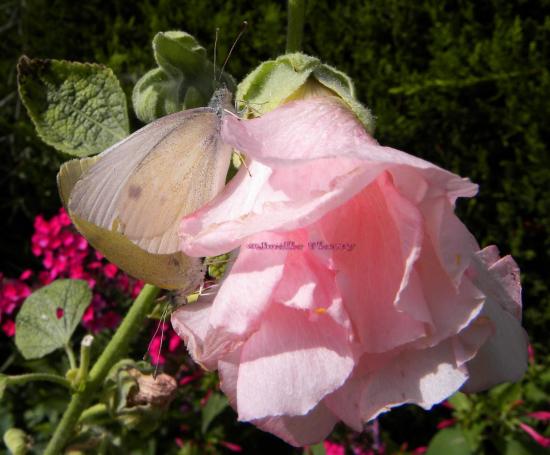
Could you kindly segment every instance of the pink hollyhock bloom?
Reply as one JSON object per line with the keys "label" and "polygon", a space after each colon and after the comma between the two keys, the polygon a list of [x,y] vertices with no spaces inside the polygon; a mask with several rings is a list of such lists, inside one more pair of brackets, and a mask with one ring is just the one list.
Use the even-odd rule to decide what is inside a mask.
{"label": "pink hollyhock bloom", "polygon": [[289,103],[257,119],[243,120],[227,115],[223,121],[222,139],[248,156],[248,162],[217,197],[181,222],[182,251],[193,256],[213,256],[240,248],[232,267],[217,291],[173,312],[172,325],[186,343],[193,358],[208,369],[219,369],[222,388],[242,421],[248,421],[298,447],[323,440],[340,419],[359,432],[365,422],[402,403],[416,403],[427,410],[458,390],[478,391],[504,381],[517,381],[527,367],[527,337],[521,326],[521,292],[518,267],[509,255],[501,259],[495,246],[480,250],[473,236],[453,213],[457,197],[473,197],[478,190],[474,184],[417,157],[378,144],[362,127],[353,114],[334,98],[313,98]]}

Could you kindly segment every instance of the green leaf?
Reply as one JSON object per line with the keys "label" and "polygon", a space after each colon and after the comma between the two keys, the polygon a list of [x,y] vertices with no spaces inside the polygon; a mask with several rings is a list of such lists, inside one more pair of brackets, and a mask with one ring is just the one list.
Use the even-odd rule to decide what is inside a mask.
{"label": "green leaf", "polygon": [[427,455],[469,455],[474,453],[470,448],[461,429],[457,427],[453,428],[449,428],[439,431],[432,439],[428,448]]}
{"label": "green leaf", "polygon": [[2,399],[3,395],[8,384],[8,377],[5,375],[4,374],[0,374],[0,400]]}
{"label": "green leaf", "polygon": [[531,441],[525,442],[516,439],[510,438],[505,439],[505,448],[501,453],[504,455],[539,455],[548,454],[548,450],[537,444]]}
{"label": "green leaf", "polygon": [[26,299],[16,318],[16,331],[15,342],[18,349],[26,359],[40,358],[63,346],[68,343],[85,310],[91,302],[92,294],[86,281],[65,279],[56,281],[36,291]]}
{"label": "green leaf", "polygon": [[228,401],[226,397],[222,395],[217,393],[213,393],[209,398],[206,404],[201,411],[201,430],[204,435],[214,418],[220,414],[228,405]]}
{"label": "green leaf", "polygon": [[458,411],[466,411],[472,408],[472,404],[471,400],[463,393],[457,392],[448,399],[451,405]]}
{"label": "green leaf", "polygon": [[[144,122],[150,122],[159,117],[186,109],[207,105],[215,89],[214,66],[206,56],[206,51],[192,35],[181,31],[159,32],[153,39],[153,50],[155,59],[159,67],[149,71],[136,83],[132,97],[133,106],[138,118]],[[236,84],[231,76],[224,72],[222,81],[230,91],[234,92]]]}
{"label": "green leaf", "polygon": [[126,99],[118,80],[110,69],[102,65],[54,60],[30,59],[23,55],[18,62],[18,80],[20,96],[36,128],[38,134],[44,142],[67,154],[82,157],[99,153],[128,135],[129,131],[129,123]]}

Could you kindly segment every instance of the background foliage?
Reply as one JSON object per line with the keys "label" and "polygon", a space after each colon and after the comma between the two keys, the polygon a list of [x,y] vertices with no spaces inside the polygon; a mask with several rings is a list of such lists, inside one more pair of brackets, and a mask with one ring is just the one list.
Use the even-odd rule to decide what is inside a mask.
{"label": "background foliage", "polygon": [[[480,194],[475,200],[459,203],[460,215],[483,246],[495,242],[503,253],[511,252],[520,265],[524,287],[525,324],[538,353],[548,356],[548,327],[550,323],[549,261],[550,243],[550,157],[548,152],[550,107],[550,2],[546,0],[439,1],[381,0],[331,2],[327,0],[309,0],[303,51],[318,57],[350,75],[356,83],[359,98],[372,109],[377,118],[376,137],[381,143],[414,153],[480,183]],[[220,27],[219,54],[224,57],[245,18],[250,26],[227,68],[239,80],[262,61],[284,52],[286,13],[284,1],[139,0],[135,2],[90,0],[83,3],[66,0],[2,0],[0,4],[0,79],[5,82],[0,86],[0,215],[6,227],[0,245],[0,271],[14,277],[34,262],[29,241],[35,214],[53,215],[60,207],[54,176],[63,157],[40,141],[17,96],[15,65],[21,53],[34,58],[55,58],[103,63],[113,69],[128,96],[135,82],[154,65],[150,43],[156,32],[179,28],[191,33],[212,53],[215,27]],[[399,417],[387,423],[387,432],[399,427]],[[132,130],[140,124],[134,117]],[[412,440],[420,433],[411,431]]]}

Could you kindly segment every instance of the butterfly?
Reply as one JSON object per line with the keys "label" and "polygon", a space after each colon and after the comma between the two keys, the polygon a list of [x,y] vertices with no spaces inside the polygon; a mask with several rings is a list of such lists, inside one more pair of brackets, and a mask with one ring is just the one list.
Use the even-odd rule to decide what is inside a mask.
{"label": "butterfly", "polygon": [[150,283],[166,288],[186,288],[198,283],[202,268],[199,259],[190,258],[180,253],[178,231],[180,220],[214,198],[223,188],[230,163],[232,148],[222,142],[220,135],[223,115],[227,112],[234,112],[231,102],[231,94],[225,87],[215,91],[207,107],[191,109],[165,116],[149,124],[109,148],[96,157],[70,161],[63,166],[57,176],[61,196],[75,225],[97,249],[127,272]]}

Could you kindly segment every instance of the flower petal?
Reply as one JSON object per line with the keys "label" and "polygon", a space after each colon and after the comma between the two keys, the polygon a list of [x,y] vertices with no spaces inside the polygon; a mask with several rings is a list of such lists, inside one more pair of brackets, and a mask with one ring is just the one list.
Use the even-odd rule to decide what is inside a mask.
{"label": "flower petal", "polygon": [[495,262],[488,268],[485,260],[489,257],[495,259],[494,250],[488,251],[483,250],[472,259],[471,267],[467,272],[475,284],[486,296],[486,300],[481,315],[490,319],[495,328],[495,332],[483,346],[478,353],[476,357],[467,364],[470,375],[470,379],[463,389],[468,392],[474,392],[484,390],[502,382],[509,381],[513,382],[521,379],[528,366],[528,338],[525,330],[521,327],[519,314],[521,289],[519,281],[519,271],[513,259],[508,256]]}
{"label": "flower petal", "polygon": [[338,419],[321,403],[314,408],[305,415],[301,416],[281,416],[273,417],[257,420],[250,422],[263,430],[272,433],[292,445],[298,447],[315,444],[321,441],[330,434]]}
{"label": "flower petal", "polygon": [[[282,305],[274,305],[265,317],[261,326],[243,346],[240,361],[237,388],[237,403],[239,418],[247,421],[270,416],[285,415],[303,415],[311,411],[322,398],[343,384],[353,369],[354,364],[351,349],[348,345],[346,330],[336,323],[328,316],[310,320],[307,312],[286,307]],[[270,399],[265,399],[268,392]]]}
{"label": "flower petal", "polygon": [[[347,203],[328,214],[319,222],[326,238],[333,242],[349,242],[356,246],[352,251],[337,250],[332,254],[337,272],[337,283],[342,293],[345,308],[353,322],[356,334],[366,352],[383,352],[426,335],[424,322],[415,320],[406,310],[414,306],[417,302],[407,302],[400,299],[401,286],[405,286],[419,251],[422,238],[422,228],[419,214],[412,204],[397,193],[389,176],[385,173],[375,182],[366,187],[363,191]],[[423,301],[418,301],[419,309],[418,315],[427,316],[420,306],[425,305]],[[354,220],[348,223],[341,220]]]}

